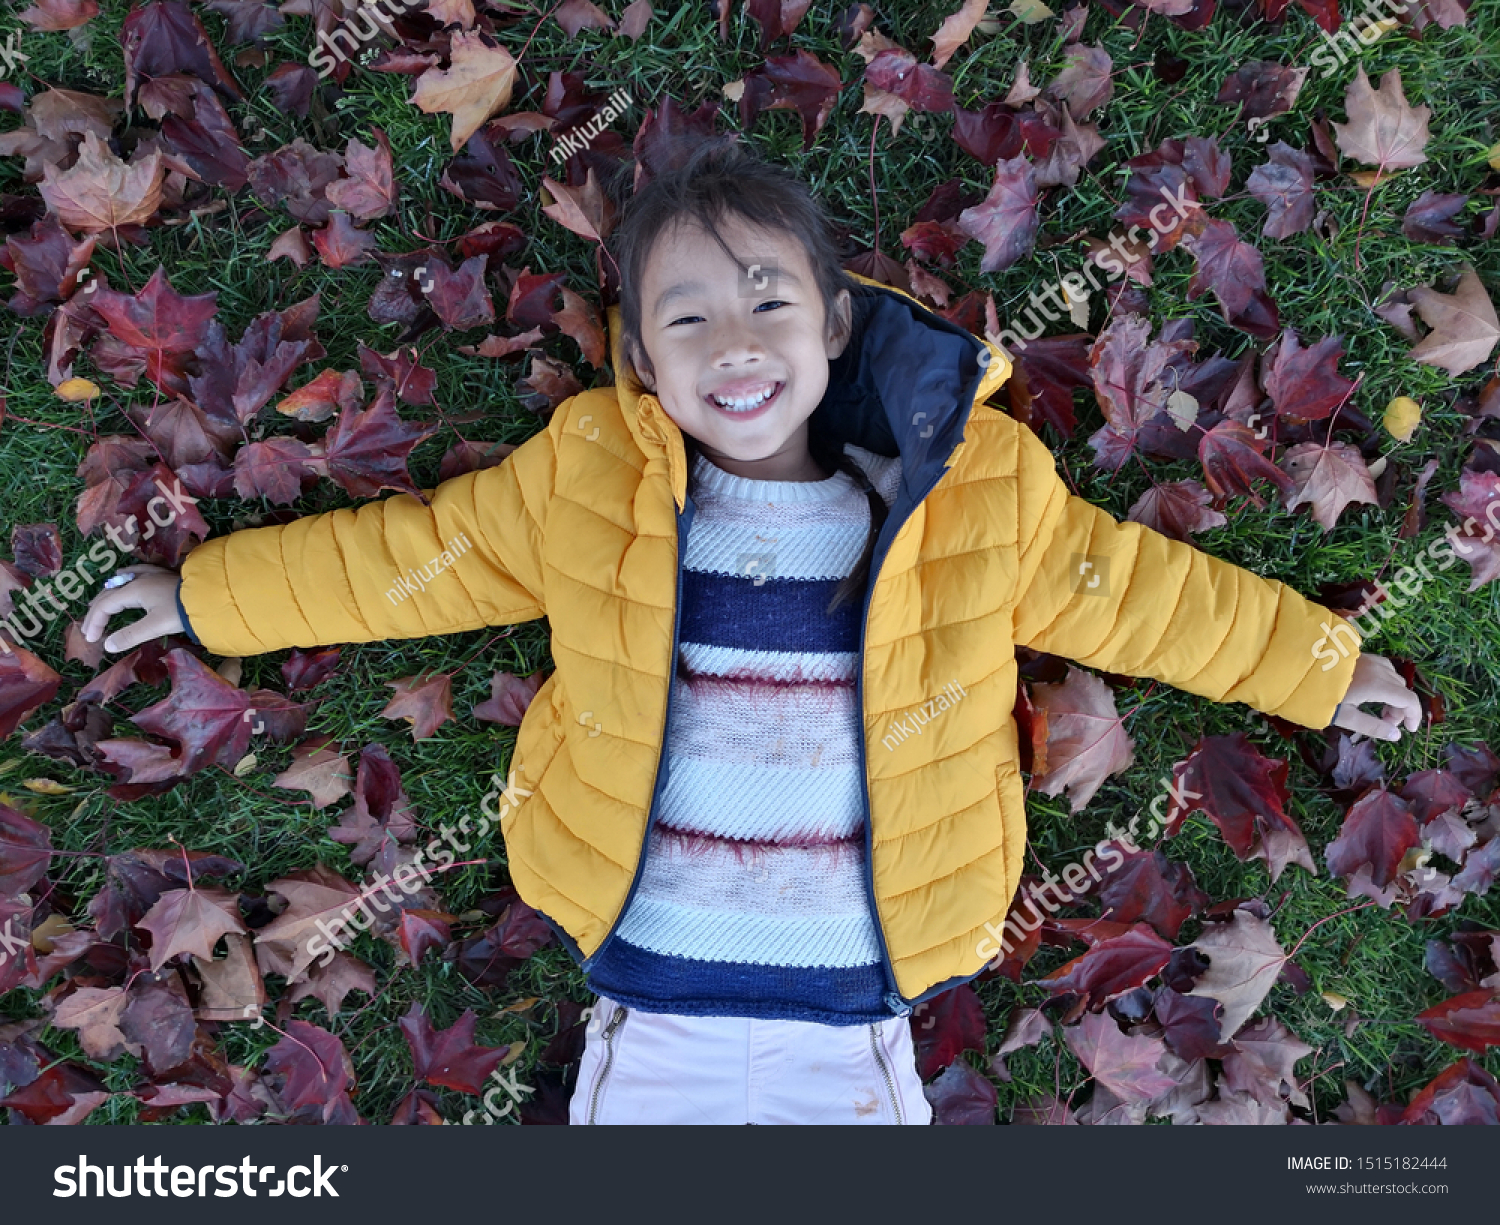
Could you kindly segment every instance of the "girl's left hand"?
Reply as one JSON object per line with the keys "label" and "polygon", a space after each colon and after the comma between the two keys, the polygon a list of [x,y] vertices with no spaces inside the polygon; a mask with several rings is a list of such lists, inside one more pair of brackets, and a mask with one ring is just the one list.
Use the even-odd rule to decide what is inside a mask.
{"label": "girl's left hand", "polygon": [[[1362,653],[1357,659],[1349,688],[1336,710],[1330,725],[1389,742],[1399,740],[1403,723],[1407,731],[1416,732],[1422,719],[1420,700],[1404,682],[1388,658]],[[1374,701],[1382,703],[1381,715],[1377,717],[1358,710],[1361,704]]]}

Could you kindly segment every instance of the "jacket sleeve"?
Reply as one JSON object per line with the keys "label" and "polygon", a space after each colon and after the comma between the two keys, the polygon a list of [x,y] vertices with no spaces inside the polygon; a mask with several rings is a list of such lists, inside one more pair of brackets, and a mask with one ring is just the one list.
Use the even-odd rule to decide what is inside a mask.
{"label": "jacket sleeve", "polygon": [[543,546],[549,502],[555,487],[557,438],[548,428],[508,454],[500,465],[447,480],[430,493],[430,506],[407,494],[297,520],[283,526],[244,530],[203,543],[184,560],[180,599],[195,637],[212,652],[225,655],[251,655],[288,647],[431,636],[534,619],[544,615]]}
{"label": "jacket sleeve", "polygon": [[1121,522],[1066,489],[1051,451],[1030,428],[1017,422],[1018,591],[1014,611],[1014,641],[1106,671],[1154,679],[1219,702],[1243,702],[1257,710],[1318,730],[1327,726],[1348,688],[1359,652],[1360,635],[1343,617],[1310,601],[1279,581],[1272,581],[1134,522]]}

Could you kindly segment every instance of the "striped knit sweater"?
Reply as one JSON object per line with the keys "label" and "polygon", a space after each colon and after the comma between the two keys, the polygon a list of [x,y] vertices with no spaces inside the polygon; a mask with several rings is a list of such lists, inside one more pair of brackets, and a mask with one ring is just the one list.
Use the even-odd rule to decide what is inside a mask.
{"label": "striped knit sweater", "polygon": [[[684,554],[678,667],[665,749],[671,761],[638,886],[614,935],[591,969],[588,982],[595,992],[648,1011],[695,1015],[764,1017],[847,1024],[889,1019],[878,939],[866,889],[866,832],[857,692],[862,600],[858,597],[825,614],[833,592],[859,561],[870,526],[870,500],[845,472],[817,482],[756,481],[724,472],[699,454],[694,465],[696,511]],[[850,445],[847,450],[890,506],[900,480],[900,462]]]}

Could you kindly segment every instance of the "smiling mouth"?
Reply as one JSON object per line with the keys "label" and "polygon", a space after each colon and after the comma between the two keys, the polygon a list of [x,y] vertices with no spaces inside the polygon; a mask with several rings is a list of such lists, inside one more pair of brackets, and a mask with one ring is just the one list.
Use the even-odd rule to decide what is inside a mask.
{"label": "smiling mouth", "polygon": [[784,382],[776,381],[766,383],[756,388],[730,396],[713,393],[704,396],[705,400],[721,412],[733,415],[749,415],[765,407],[775,400],[784,386]]}

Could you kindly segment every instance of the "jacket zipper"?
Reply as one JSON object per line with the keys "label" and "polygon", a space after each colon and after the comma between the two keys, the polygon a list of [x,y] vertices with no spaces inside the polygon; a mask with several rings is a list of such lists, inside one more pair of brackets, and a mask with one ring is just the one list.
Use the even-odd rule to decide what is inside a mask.
{"label": "jacket zipper", "polygon": [[881,534],[886,540],[884,546],[878,542],[865,592],[861,617],[858,684],[858,706],[861,718],[859,756],[865,813],[865,887],[889,989],[882,998],[896,1016],[910,1016],[914,1008],[899,993],[880,914],[876,901],[873,871],[873,814],[869,786],[867,752],[868,746],[863,724],[866,707],[864,681],[869,610],[883,563],[896,536],[948,470],[946,464],[915,500],[912,507],[892,530],[893,520],[889,520]]}
{"label": "jacket zipper", "polygon": [[677,516],[678,542],[676,565],[677,574],[673,632],[669,662],[667,697],[659,743],[657,767],[645,830],[635,872],[625,900],[612,926],[593,954],[580,964],[584,972],[592,968],[614,937],[641,880],[649,847],[649,836],[657,816],[658,800],[670,770],[667,742],[678,661],[683,579],[682,560],[685,554],[685,543],[696,508],[690,493],[686,499],[684,511]]}
{"label": "jacket zipper", "polygon": [[893,1077],[879,1043],[879,1024],[873,1023],[869,1027],[872,1050],[885,1082],[896,1119],[897,1125],[904,1125],[904,1115],[900,1107]]}
{"label": "jacket zipper", "polygon": [[614,1054],[613,1042],[615,1032],[623,1022],[628,1010],[623,1006],[619,1006],[602,1033],[605,1046],[604,1063],[594,1084],[589,1107],[588,1125],[595,1125],[598,1107],[603,1089],[612,1069]]}

